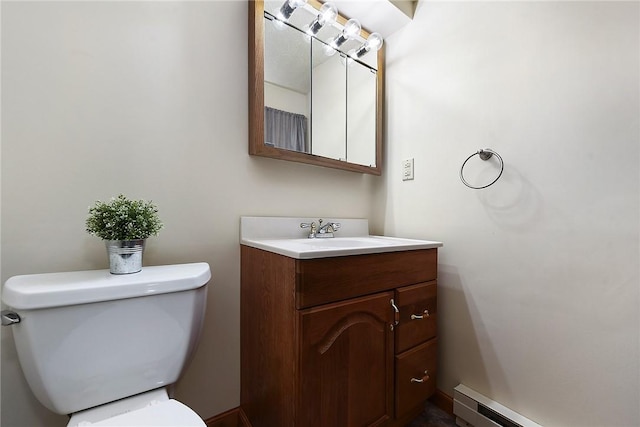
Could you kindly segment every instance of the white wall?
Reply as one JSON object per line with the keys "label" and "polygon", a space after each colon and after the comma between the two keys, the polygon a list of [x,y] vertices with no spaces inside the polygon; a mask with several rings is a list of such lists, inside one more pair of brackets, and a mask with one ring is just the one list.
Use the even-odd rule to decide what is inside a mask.
{"label": "white wall", "polygon": [[[2,282],[16,274],[107,268],[106,252],[100,240],[85,233],[84,226],[88,206],[122,192],[132,197],[156,201],[166,228],[158,236],[150,239],[145,254],[145,265],[207,261],[214,275],[209,290],[206,323],[196,358],[177,388],[177,396],[206,418],[239,405],[239,216],[248,215],[368,217],[373,203],[373,186],[380,178],[247,155],[247,3],[242,1],[214,1],[210,2],[2,2],[2,243]],[[2,328],[2,426],[65,426],[68,418],[51,414],[36,401],[22,377],[9,328]]]}
{"label": "white wall", "polygon": [[264,93],[265,105],[274,108],[294,113],[301,114],[308,118],[310,106],[308,101],[309,95],[300,93],[265,81],[264,84]]}
{"label": "white wall", "polygon": [[[440,388],[449,394],[459,381],[546,426],[640,426],[639,275],[639,99],[640,5],[636,2],[420,2],[413,22],[387,40],[387,155],[385,207],[385,233],[392,235],[443,240],[439,263]],[[457,174],[466,157],[484,147],[494,148],[505,160],[504,176],[492,187],[478,191],[465,188]],[[401,159],[415,157],[415,181],[401,182]],[[486,169],[469,179],[491,179]]]}

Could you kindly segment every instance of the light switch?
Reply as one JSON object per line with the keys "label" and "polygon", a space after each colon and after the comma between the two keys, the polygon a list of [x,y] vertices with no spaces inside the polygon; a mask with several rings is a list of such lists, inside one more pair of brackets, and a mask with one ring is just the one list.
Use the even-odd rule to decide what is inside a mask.
{"label": "light switch", "polygon": [[406,159],[402,161],[402,165],[403,181],[412,180],[414,179],[414,160],[415,159],[411,158],[410,159]]}

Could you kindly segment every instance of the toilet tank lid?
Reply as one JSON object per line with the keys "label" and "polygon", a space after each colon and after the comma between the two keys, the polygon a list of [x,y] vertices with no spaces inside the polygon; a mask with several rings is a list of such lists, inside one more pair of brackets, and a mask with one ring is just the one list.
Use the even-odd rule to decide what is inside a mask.
{"label": "toilet tank lid", "polygon": [[99,270],[23,275],[9,278],[5,283],[2,294],[2,301],[8,306],[15,309],[37,309],[122,299],[183,291],[199,288],[207,284],[211,277],[209,264],[197,263],[144,267],[141,272],[116,276],[107,270]]}

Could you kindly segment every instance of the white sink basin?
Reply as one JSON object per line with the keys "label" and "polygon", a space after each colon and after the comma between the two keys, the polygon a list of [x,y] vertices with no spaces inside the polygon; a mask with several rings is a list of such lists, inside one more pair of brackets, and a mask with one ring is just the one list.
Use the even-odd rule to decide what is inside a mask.
{"label": "white sink basin", "polygon": [[300,228],[301,223],[319,222],[317,218],[269,217],[253,217],[243,216],[240,220],[240,244],[298,259],[309,259],[413,250],[434,248],[443,246],[441,242],[369,235],[368,221],[364,219],[351,219],[325,218],[325,223],[332,222],[337,222],[341,224],[341,228],[335,233],[333,238],[308,238],[309,228]]}
{"label": "white sink basin", "polygon": [[358,236],[351,237],[316,238],[312,239],[305,238],[283,239],[242,239],[241,243],[245,245],[298,259],[308,259],[367,254],[434,248],[442,246],[441,242],[378,236]]}
{"label": "white sink basin", "polygon": [[301,244],[315,248],[329,249],[340,248],[348,248],[353,249],[365,247],[390,246],[396,244],[395,240],[378,236],[365,236],[361,237],[343,237],[325,238],[301,239],[300,244]]}

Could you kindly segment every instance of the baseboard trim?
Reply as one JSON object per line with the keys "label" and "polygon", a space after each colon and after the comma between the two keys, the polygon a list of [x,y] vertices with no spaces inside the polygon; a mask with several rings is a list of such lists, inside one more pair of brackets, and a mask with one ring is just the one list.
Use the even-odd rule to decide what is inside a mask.
{"label": "baseboard trim", "polygon": [[205,420],[205,424],[209,427],[251,427],[251,426],[246,416],[240,407],[238,407],[229,410],[210,418]]}
{"label": "baseboard trim", "polygon": [[429,399],[434,405],[444,411],[453,416],[453,398],[437,388],[433,396]]}
{"label": "baseboard trim", "polygon": [[[205,421],[207,427],[252,427],[246,415],[240,407],[236,407],[206,420]],[[442,391],[438,389],[429,400],[437,407],[453,416],[453,398]]]}
{"label": "baseboard trim", "polygon": [[242,408],[239,408],[239,427],[252,427],[250,422],[247,417]]}
{"label": "baseboard trim", "polygon": [[229,410],[215,416],[211,418],[204,420],[207,427],[239,427],[238,423],[239,415],[238,417],[239,408],[234,408]]}

